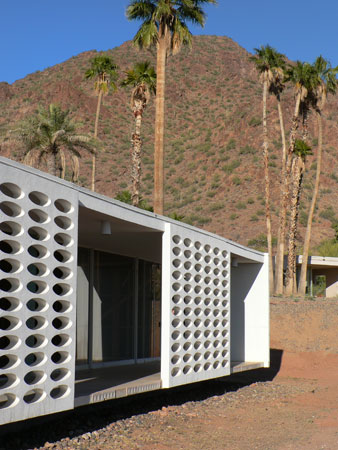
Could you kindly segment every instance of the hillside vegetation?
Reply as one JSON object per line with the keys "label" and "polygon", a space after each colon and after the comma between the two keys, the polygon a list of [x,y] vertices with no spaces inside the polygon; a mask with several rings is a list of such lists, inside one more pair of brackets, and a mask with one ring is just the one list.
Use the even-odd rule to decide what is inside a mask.
{"label": "hillside vegetation", "polygon": [[[261,115],[262,88],[253,64],[249,59],[250,54],[229,38],[213,36],[195,36],[192,50],[184,49],[176,56],[169,57],[167,66],[165,158],[166,175],[165,190],[165,213],[169,214],[174,212],[188,222],[246,245],[250,244],[263,249],[265,229]],[[39,105],[46,106],[53,102],[71,110],[71,115],[80,125],[80,130],[93,134],[97,99],[92,83],[84,78],[90,59],[97,55],[97,51],[88,51],[43,71],[31,74],[11,85],[0,83],[0,131],[1,155],[20,161],[22,150],[11,132],[19,121],[36,110]],[[134,121],[130,106],[130,91],[121,89],[104,97],[100,118],[98,135],[103,142],[102,149],[97,158],[97,171],[96,190],[101,193],[113,197],[130,186],[130,142]],[[313,247],[323,240],[335,236],[331,225],[337,218],[338,173],[336,167],[338,152],[336,147],[338,99],[330,98],[324,114],[324,150],[320,194],[311,243]],[[272,190],[273,234],[277,234],[277,217],[279,205],[279,190],[281,155],[281,144],[275,100],[271,97],[268,102]],[[148,203],[152,203],[153,168],[154,100],[151,100],[144,115],[142,132],[144,153],[141,195]],[[298,240],[301,245],[316,167],[316,131],[310,116],[310,141],[315,154],[308,158],[300,216],[300,225]],[[155,65],[155,52],[137,51],[129,41],[120,46],[107,52],[119,66],[120,76],[136,62],[148,59]],[[91,157],[84,153],[80,163],[80,184],[90,189],[91,173]],[[287,90],[282,100],[287,129],[289,130],[294,101],[291,90]]]}

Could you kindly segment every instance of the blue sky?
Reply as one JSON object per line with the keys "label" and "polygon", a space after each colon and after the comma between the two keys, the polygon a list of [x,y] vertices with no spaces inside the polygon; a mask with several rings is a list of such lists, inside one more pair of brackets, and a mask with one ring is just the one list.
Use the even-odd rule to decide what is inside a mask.
{"label": "blue sky", "polygon": [[[1,0],[0,55],[1,55],[0,80],[11,83],[31,73],[64,61],[81,52],[94,49],[105,50],[115,47],[132,38],[137,30],[139,24],[128,22],[125,17],[125,8],[129,4],[129,0],[52,0]],[[208,16],[205,28],[191,27],[193,34],[225,35],[233,39],[249,51],[267,43],[294,60],[298,59],[311,62],[320,54],[331,61],[332,65],[338,65],[337,31],[338,5],[337,0],[325,0],[322,4],[315,0],[284,0],[280,2],[269,0],[218,0],[218,6],[206,6]]]}

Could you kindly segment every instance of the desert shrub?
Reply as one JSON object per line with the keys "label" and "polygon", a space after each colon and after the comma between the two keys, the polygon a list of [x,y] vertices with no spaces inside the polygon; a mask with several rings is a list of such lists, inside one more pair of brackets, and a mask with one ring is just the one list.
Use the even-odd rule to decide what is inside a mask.
{"label": "desert shrub", "polygon": [[223,166],[222,169],[225,172],[229,174],[233,173],[233,172],[236,168],[240,166],[240,162],[239,160],[235,160],[229,164]]}
{"label": "desert shrub", "polygon": [[240,148],[239,154],[241,155],[254,154],[256,153],[256,149],[247,144],[247,145],[244,146]]}
{"label": "desert shrub", "polygon": [[338,257],[338,241],[335,239],[330,239],[322,241],[316,249],[316,253],[320,256],[333,257]]}
{"label": "desert shrub", "polygon": [[231,150],[236,148],[236,143],[235,139],[231,138],[228,142],[226,148],[226,150]]}
{"label": "desert shrub", "polygon": [[247,206],[246,205],[244,202],[239,202],[235,205],[236,207],[236,208],[241,210],[242,209],[246,209]]}
{"label": "desert shrub", "polygon": [[[257,237],[248,241],[248,246],[255,249],[259,251],[263,251],[263,252],[267,251],[267,236],[263,233]],[[273,247],[276,246],[277,242],[277,238],[276,237],[272,237],[272,245]]]}
{"label": "desert shrub", "polygon": [[326,209],[321,211],[319,215],[322,218],[328,220],[332,222],[336,222],[335,211],[331,205],[326,208]]}
{"label": "desert shrub", "polygon": [[248,123],[250,127],[251,126],[254,127],[261,125],[262,122],[260,118],[254,116],[254,117],[251,118]]}

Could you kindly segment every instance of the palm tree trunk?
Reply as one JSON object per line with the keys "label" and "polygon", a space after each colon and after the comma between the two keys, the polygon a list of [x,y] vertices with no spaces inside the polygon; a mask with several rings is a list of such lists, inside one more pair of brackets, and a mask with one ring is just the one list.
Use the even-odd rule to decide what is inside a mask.
{"label": "palm tree trunk", "polygon": [[308,218],[306,231],[304,241],[302,262],[298,292],[301,295],[305,295],[306,289],[307,266],[311,235],[311,231],[313,219],[314,212],[319,189],[322,155],[322,124],[321,113],[320,111],[316,111],[317,120],[318,124],[318,145],[317,164],[315,184],[311,203]]}
{"label": "palm tree trunk", "polygon": [[[284,238],[282,242],[280,236],[281,232],[281,228],[279,224],[278,230],[277,247],[277,251],[275,265],[275,293],[277,290],[277,286],[280,286],[283,290],[283,274],[284,252]],[[282,143],[282,177],[281,179],[282,183],[285,178],[286,170],[286,148],[285,129],[284,125],[283,114],[280,99],[278,96],[277,102],[280,126]],[[282,204],[282,199],[283,195],[281,189],[280,200],[280,204]]]}
{"label": "palm tree trunk", "polygon": [[[98,126],[100,111],[102,100],[103,93],[100,89],[98,96],[98,99],[97,106],[95,122],[94,131],[94,138],[97,139],[98,131]],[[96,155],[97,154],[93,153],[92,158],[92,169],[91,186],[91,190],[94,191],[95,189],[95,184],[96,164]]]}
{"label": "palm tree trunk", "polygon": [[269,259],[269,280],[270,292],[272,295],[274,284],[274,280],[272,254],[272,239],[271,224],[270,201],[270,184],[269,180],[268,157],[268,148],[267,125],[266,109],[267,97],[267,80],[265,75],[263,86],[263,152],[264,166],[265,188],[265,195],[266,217],[267,236]]}
{"label": "palm tree trunk", "polygon": [[297,230],[297,223],[301,190],[304,168],[304,163],[301,157],[294,158],[292,166],[292,172],[293,186],[290,204],[290,226],[289,231],[288,254],[288,262],[286,276],[285,294],[291,296],[296,290],[294,283],[296,271],[296,253],[295,251],[296,247],[295,242]]}
{"label": "palm tree trunk", "polygon": [[157,46],[157,72],[156,95],[155,106],[156,110],[155,123],[154,166],[154,212],[158,214],[163,214],[164,208],[164,117],[165,83],[165,70],[167,46],[167,29],[165,25],[160,35]]}
{"label": "palm tree trunk", "polygon": [[47,152],[46,157],[46,161],[48,173],[54,176],[57,176],[57,167],[56,154],[53,152]]}
{"label": "palm tree trunk", "polygon": [[139,105],[135,105],[134,111],[135,121],[135,132],[132,136],[132,168],[131,172],[132,178],[132,205],[139,207],[140,194],[139,193],[140,189],[141,167],[141,159],[142,143],[140,135],[141,126],[142,118],[143,111],[142,102],[138,101]]}
{"label": "palm tree trunk", "polygon": [[285,235],[286,225],[286,214],[288,206],[289,188],[292,159],[298,125],[299,110],[300,104],[300,94],[297,94],[295,107],[290,134],[290,142],[287,155],[286,154],[285,175],[282,181],[282,196],[279,218],[279,231],[278,235],[279,237],[277,258],[278,274],[275,291],[276,294],[283,294],[283,278],[284,256]]}

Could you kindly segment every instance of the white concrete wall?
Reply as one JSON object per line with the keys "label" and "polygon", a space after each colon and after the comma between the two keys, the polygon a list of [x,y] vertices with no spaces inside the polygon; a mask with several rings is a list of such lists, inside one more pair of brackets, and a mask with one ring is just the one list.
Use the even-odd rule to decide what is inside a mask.
{"label": "white concrete wall", "polygon": [[167,224],[163,238],[164,246],[162,268],[163,275],[162,290],[163,294],[162,313],[162,336],[161,373],[163,387],[170,387],[223,376],[230,374],[230,257],[229,246],[221,239],[214,238],[188,229],[182,225]]}
{"label": "white concrete wall", "polygon": [[269,367],[269,318],[268,263],[267,255],[265,255],[265,263],[240,263],[236,264],[231,267],[231,361],[264,362],[265,367]]}
{"label": "white concrete wall", "polygon": [[[73,408],[74,398],[75,336],[76,306],[76,278],[78,201],[76,192],[54,181],[26,171],[0,164],[0,220],[1,224],[0,239],[1,280],[0,299],[0,372],[1,378],[0,397],[2,404],[0,415],[0,424],[19,420]],[[64,261],[59,261],[61,255]]]}

